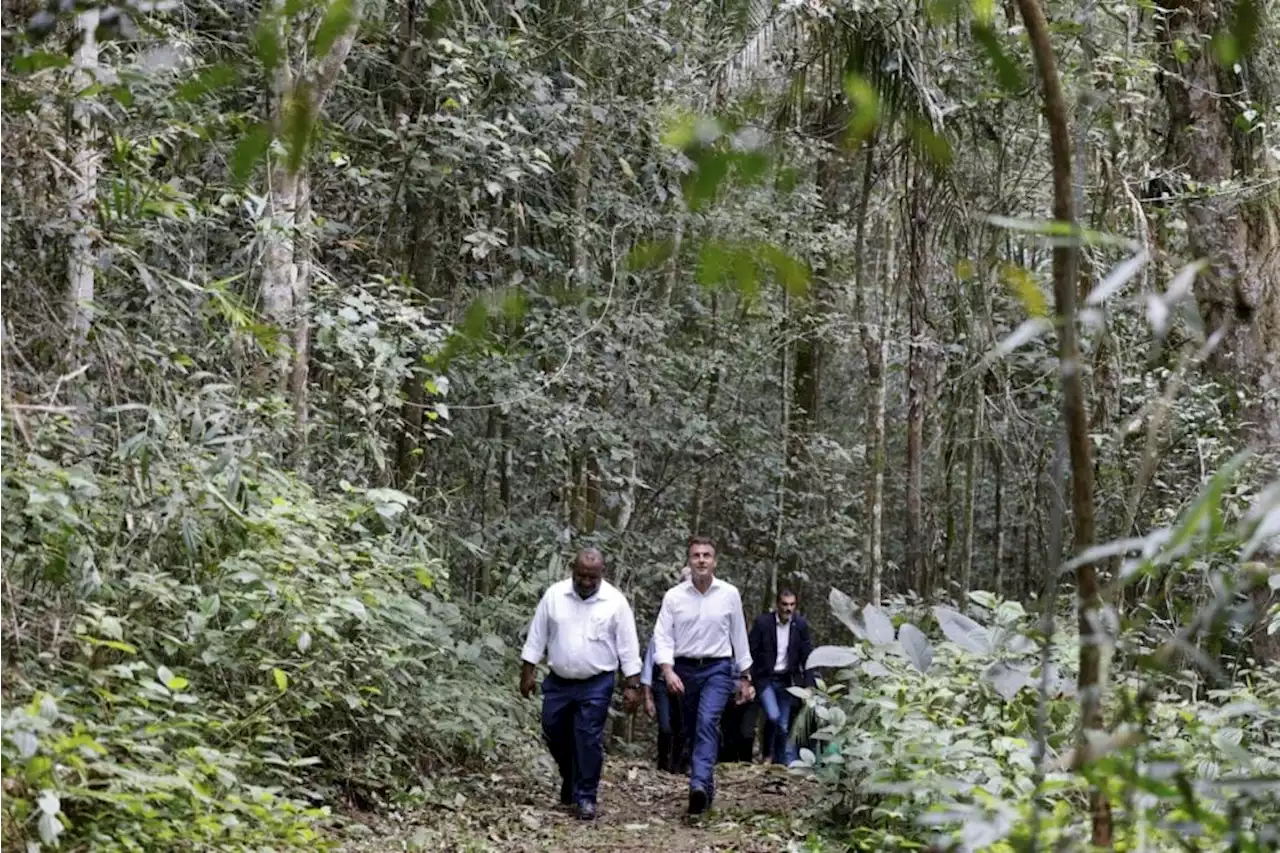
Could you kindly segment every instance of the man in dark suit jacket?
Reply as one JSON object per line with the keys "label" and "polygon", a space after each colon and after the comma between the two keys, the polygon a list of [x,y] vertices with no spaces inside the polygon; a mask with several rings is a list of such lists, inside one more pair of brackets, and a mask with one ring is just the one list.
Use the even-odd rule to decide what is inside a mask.
{"label": "man in dark suit jacket", "polygon": [[776,610],[756,617],[749,635],[749,643],[753,664],[753,680],[757,687],[758,695],[769,722],[766,733],[772,730],[772,735],[764,745],[764,751],[772,757],[773,762],[788,765],[797,758],[797,751],[790,741],[789,734],[794,698],[788,691],[789,686],[807,686],[810,682],[803,667],[813,648],[808,623],[796,613],[797,599],[792,591],[785,589],[779,593]]}

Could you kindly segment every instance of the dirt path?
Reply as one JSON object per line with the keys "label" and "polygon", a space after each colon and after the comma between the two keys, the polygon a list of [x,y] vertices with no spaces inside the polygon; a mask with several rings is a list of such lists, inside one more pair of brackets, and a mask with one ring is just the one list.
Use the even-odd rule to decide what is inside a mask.
{"label": "dirt path", "polygon": [[601,788],[598,820],[582,823],[556,804],[557,790],[552,780],[499,775],[461,780],[451,790],[451,801],[438,797],[439,806],[367,823],[367,832],[343,847],[345,853],[418,850],[499,853],[630,851],[634,853],[714,853],[718,851],[752,853],[787,850],[790,842],[802,842],[807,834],[803,821],[793,813],[813,797],[813,784],[772,767],[759,765],[722,765],[717,769],[718,787],[715,811],[693,824],[685,818],[687,779],[655,771],[651,765],[610,759]]}

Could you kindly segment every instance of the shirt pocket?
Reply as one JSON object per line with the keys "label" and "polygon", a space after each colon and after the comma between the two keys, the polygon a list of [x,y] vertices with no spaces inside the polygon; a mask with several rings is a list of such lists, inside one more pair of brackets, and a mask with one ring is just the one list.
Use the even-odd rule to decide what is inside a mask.
{"label": "shirt pocket", "polygon": [[612,634],[612,619],[608,616],[593,616],[588,618],[586,635],[587,641],[594,642],[605,642],[609,640]]}

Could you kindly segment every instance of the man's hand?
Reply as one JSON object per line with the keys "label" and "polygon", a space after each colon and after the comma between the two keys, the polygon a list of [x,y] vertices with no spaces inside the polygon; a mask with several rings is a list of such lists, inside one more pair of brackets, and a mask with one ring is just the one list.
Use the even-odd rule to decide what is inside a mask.
{"label": "man's hand", "polygon": [[647,716],[653,718],[656,713],[656,706],[654,702],[652,690],[650,687],[643,687],[643,694],[644,709]]}
{"label": "man's hand", "polygon": [[749,679],[739,679],[737,695],[737,704],[741,705],[751,702],[755,697],[755,690],[753,685]]}
{"label": "man's hand", "polygon": [[526,662],[523,666],[520,680],[519,689],[522,696],[527,699],[536,691],[535,674],[535,668]]}
{"label": "man's hand", "polygon": [[640,691],[638,686],[625,686],[623,694],[623,709],[628,713],[634,712],[638,707],[640,703]]}
{"label": "man's hand", "polygon": [[673,667],[664,664],[663,669],[663,676],[668,689],[669,693],[683,696],[685,691],[683,683],[679,676],[675,673]]}

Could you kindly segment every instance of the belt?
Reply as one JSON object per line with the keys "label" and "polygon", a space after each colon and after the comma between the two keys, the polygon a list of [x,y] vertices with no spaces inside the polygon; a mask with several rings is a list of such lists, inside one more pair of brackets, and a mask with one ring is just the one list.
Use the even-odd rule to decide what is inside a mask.
{"label": "belt", "polygon": [[551,677],[561,682],[572,684],[583,683],[596,680],[606,676],[615,676],[615,671],[602,672],[585,678],[568,678],[560,675],[552,670],[549,674]]}
{"label": "belt", "polygon": [[677,657],[673,659],[675,664],[699,669],[719,663],[731,660],[731,658],[726,656],[720,657]]}

